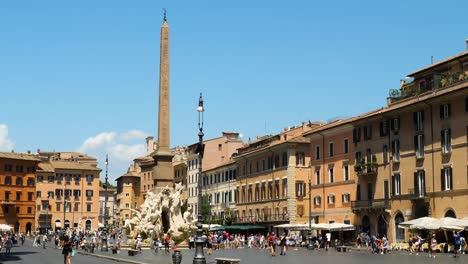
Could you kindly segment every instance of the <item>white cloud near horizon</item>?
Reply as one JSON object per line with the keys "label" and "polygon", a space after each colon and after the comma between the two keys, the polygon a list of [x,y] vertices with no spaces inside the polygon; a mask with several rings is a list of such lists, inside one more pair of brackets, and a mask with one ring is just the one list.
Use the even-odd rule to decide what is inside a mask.
{"label": "white cloud near horizon", "polygon": [[10,151],[14,149],[14,142],[9,138],[8,133],[8,126],[4,124],[0,124],[0,151]]}
{"label": "white cloud near horizon", "polygon": [[78,149],[79,152],[88,154],[97,158],[99,162],[99,167],[104,170],[101,174],[101,180],[105,174],[105,162],[106,154],[108,154],[109,160],[109,179],[110,183],[115,184],[114,180],[125,173],[135,158],[143,156],[146,154],[146,144],[145,139],[148,135],[146,133],[140,130],[130,130],[122,133],[116,132],[103,132],[91,137],[87,138]]}

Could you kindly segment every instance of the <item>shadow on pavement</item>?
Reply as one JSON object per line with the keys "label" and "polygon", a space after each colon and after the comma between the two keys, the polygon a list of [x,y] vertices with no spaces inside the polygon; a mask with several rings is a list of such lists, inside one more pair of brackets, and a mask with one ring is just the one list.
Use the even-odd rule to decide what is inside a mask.
{"label": "shadow on pavement", "polygon": [[10,252],[12,253],[8,256],[7,257],[5,252],[1,253],[0,254],[0,263],[11,261],[16,261],[21,260],[21,257],[19,256],[33,254],[37,254],[37,252],[29,251],[25,251],[21,252]]}

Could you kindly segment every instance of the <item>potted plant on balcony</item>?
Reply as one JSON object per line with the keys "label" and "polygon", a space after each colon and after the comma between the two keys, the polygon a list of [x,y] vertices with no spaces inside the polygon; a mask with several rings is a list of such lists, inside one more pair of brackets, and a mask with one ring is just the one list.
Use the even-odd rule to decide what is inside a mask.
{"label": "potted plant on balcony", "polygon": [[356,173],[361,174],[365,163],[364,164],[364,159],[362,159],[359,163],[359,161],[354,165],[354,169]]}
{"label": "potted plant on balcony", "polygon": [[377,170],[378,164],[376,155],[372,155],[372,157],[371,161],[368,161],[366,165],[368,173],[369,172],[376,172]]}

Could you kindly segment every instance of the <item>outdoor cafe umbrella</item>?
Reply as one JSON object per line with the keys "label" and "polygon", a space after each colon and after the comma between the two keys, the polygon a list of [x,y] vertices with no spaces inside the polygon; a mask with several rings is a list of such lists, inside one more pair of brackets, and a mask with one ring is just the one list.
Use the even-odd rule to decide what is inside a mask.
{"label": "outdoor cafe umbrella", "polygon": [[425,229],[424,227],[434,223],[437,219],[436,218],[428,217],[423,217],[419,218],[403,222],[398,225],[400,228],[419,229]]}
{"label": "outdoor cafe umbrella", "polygon": [[6,224],[0,224],[0,231],[5,231],[3,232],[7,231],[11,231],[12,227]]}
{"label": "outdoor cafe umbrella", "polygon": [[294,231],[297,230],[309,230],[309,226],[306,224],[283,224],[274,226],[276,228],[282,228]]}
{"label": "outdoor cafe umbrella", "polygon": [[325,230],[333,232],[334,231],[348,231],[355,230],[355,229],[354,225],[341,223],[332,223],[330,224],[322,223],[320,224],[313,224],[311,225],[312,229],[321,230]]}

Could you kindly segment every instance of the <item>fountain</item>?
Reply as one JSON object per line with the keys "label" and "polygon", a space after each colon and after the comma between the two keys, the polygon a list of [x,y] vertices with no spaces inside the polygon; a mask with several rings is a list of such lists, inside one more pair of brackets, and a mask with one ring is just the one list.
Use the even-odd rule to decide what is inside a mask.
{"label": "fountain", "polygon": [[148,192],[144,202],[139,210],[130,209],[135,212],[135,216],[131,219],[125,221],[124,227],[131,238],[136,238],[139,234],[144,238],[154,239],[158,237],[159,241],[165,233],[168,233],[174,241],[177,244],[187,239],[189,233],[195,229],[191,208],[182,214],[181,208],[182,204],[181,196],[183,191],[183,187],[181,183],[177,183],[174,188],[168,187],[158,188],[158,192]]}

